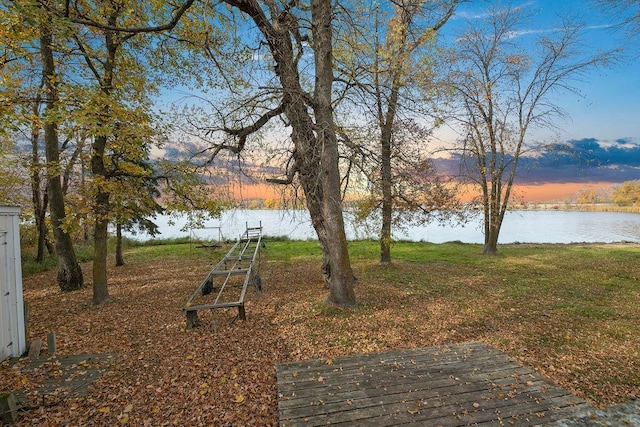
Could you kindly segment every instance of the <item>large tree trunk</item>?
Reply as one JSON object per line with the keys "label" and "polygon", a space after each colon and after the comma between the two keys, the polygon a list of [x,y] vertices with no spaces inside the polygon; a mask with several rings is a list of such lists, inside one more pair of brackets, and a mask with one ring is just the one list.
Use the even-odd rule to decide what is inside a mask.
{"label": "large tree trunk", "polygon": [[48,208],[48,192],[45,188],[43,195],[42,201],[39,206],[34,206],[34,213],[36,214],[35,218],[37,234],[37,249],[36,262],[40,263],[44,262],[45,256],[45,248],[51,254],[51,248],[48,239],[48,228],[46,222],[46,211]]}
{"label": "large tree trunk", "polygon": [[[393,132],[399,105],[400,91],[404,85],[403,81],[406,77],[406,66],[405,61],[412,52],[420,46],[422,42],[414,43],[408,43],[409,28],[413,19],[418,12],[415,4],[401,2],[394,5],[396,18],[400,18],[400,28],[393,28],[393,33],[385,36],[386,43],[392,58],[389,69],[391,84],[388,100],[382,96],[382,85],[380,81],[380,74],[388,70],[380,70],[378,61],[381,55],[377,46],[374,60],[376,65],[374,83],[376,90],[378,122],[380,126],[380,152],[381,158],[380,163],[382,198],[382,221],[380,233],[380,263],[385,264],[391,263],[392,222],[394,206],[392,160],[392,152]],[[453,14],[457,1],[453,1],[445,15],[433,28],[434,32],[443,26]],[[386,113],[384,111],[386,102]]]}
{"label": "large tree trunk", "polygon": [[486,232],[485,237],[485,243],[482,254],[496,255],[498,251],[498,242],[499,234],[502,222],[502,215],[500,210],[500,206],[495,194],[492,194],[490,202],[490,207],[488,211],[485,215],[488,215],[488,220],[485,218],[485,228]]}
{"label": "large tree trunk", "polygon": [[109,296],[107,284],[107,270],[106,266],[107,252],[107,231],[108,221],[96,219],[94,226],[94,250],[93,273],[93,293],[92,302],[96,305],[100,305],[109,299]]}
{"label": "large tree trunk", "polygon": [[[37,251],[35,260],[38,264],[44,262],[45,256],[46,240],[48,231],[46,225],[46,211],[48,207],[48,194],[47,190],[42,188],[41,171],[42,167],[39,156],[39,142],[40,128],[39,121],[34,119],[32,124],[31,141],[32,147],[31,170],[31,178],[32,200],[37,238]],[[40,117],[39,108],[41,101],[39,92],[34,103],[33,111],[34,117]]]}
{"label": "large tree trunk", "polygon": [[[107,276],[107,241],[110,206],[110,195],[105,186],[110,178],[104,162],[104,158],[107,147],[108,139],[106,135],[98,135],[93,138],[91,161],[91,171],[94,178],[100,181],[97,186],[93,207],[94,221],[93,295],[92,300],[95,305],[100,305],[109,299]],[[113,91],[114,74],[117,51],[120,46],[115,33],[109,30],[105,30],[105,45],[107,50],[104,64],[104,74],[102,78],[97,77],[104,95],[110,97]],[[111,113],[109,106],[106,104],[101,106],[100,117],[109,117]],[[116,25],[118,12],[115,11],[108,16],[108,23],[112,26]]]}
{"label": "large tree trunk", "polygon": [[[404,68],[403,61],[407,32],[401,30],[399,40],[388,40],[396,43],[398,59],[391,69],[391,90],[388,100],[383,99],[380,94],[379,88],[377,89],[378,117],[381,132],[380,139],[382,203],[382,221],[380,235],[380,262],[384,264],[391,264],[391,239],[392,219],[394,203],[392,188],[393,183],[392,164],[392,139],[399,99],[399,92],[402,85],[401,80]],[[385,100],[387,104],[386,111],[383,116]],[[377,76],[375,84],[380,85]]]}
{"label": "large tree trunk", "polygon": [[124,265],[124,261],[122,247],[122,224],[118,223],[117,222],[116,229],[116,242],[115,265],[118,266],[122,266]]}
{"label": "large tree trunk", "polygon": [[[258,3],[253,1],[225,0],[228,4],[237,7],[251,17],[265,37],[276,64],[275,70],[283,89],[284,112],[291,124],[297,169],[312,222],[323,250],[323,272],[330,291],[328,301],[339,306],[352,306],[356,304],[354,289],[355,280],[349,258],[343,218],[338,163],[338,151],[331,100],[333,82],[331,0],[315,0],[311,1],[312,29],[315,69],[315,89],[311,103],[305,95],[298,70],[290,33],[283,22],[270,22]],[[275,21],[287,16],[283,13],[280,17],[272,16]],[[313,109],[313,118],[309,109]]]}
{"label": "large tree trunk", "polygon": [[313,0],[311,4],[312,12],[312,27],[314,43],[315,72],[314,109],[316,124],[317,146],[320,150],[321,181],[324,186],[322,202],[324,219],[327,236],[326,242],[330,268],[330,289],[329,302],[343,306],[354,306],[356,302],[354,287],[354,277],[350,262],[345,231],[341,197],[340,174],[338,164],[338,144],[333,120],[332,97],[333,71],[332,44],[332,11],[331,0]]}
{"label": "large tree trunk", "polygon": [[[384,264],[391,264],[391,233],[393,209],[393,200],[392,187],[393,183],[392,168],[392,136],[396,113],[400,86],[400,80],[401,70],[396,68],[390,97],[388,103],[386,115],[384,118],[380,117],[381,123],[381,176],[382,198],[382,221],[380,235],[380,262]],[[382,111],[382,106],[380,105],[380,111]]]}
{"label": "large tree trunk", "polygon": [[380,233],[380,263],[387,264],[391,263],[391,232],[393,208],[392,183],[391,158],[391,132],[382,132],[381,143],[381,176],[382,198],[382,221]]}
{"label": "large tree trunk", "polygon": [[61,291],[71,291],[83,287],[83,275],[76,258],[70,235],[61,228],[65,217],[65,205],[61,182],[59,163],[59,154],[57,124],[51,117],[54,113],[57,92],[55,66],[52,48],[52,35],[49,21],[40,25],[40,42],[42,62],[46,93],[45,94],[46,104],[44,126],[44,132],[45,148],[47,164],[48,190],[51,220],[55,241],[58,268],[57,279]]}
{"label": "large tree trunk", "polygon": [[488,234],[485,238],[485,244],[482,253],[488,255],[495,255],[498,251],[497,247],[498,237],[498,230],[494,227],[490,225]]}
{"label": "large tree trunk", "polygon": [[[102,187],[98,186],[94,201],[93,213],[94,215],[94,247],[93,270],[93,295],[92,300],[95,305],[99,305],[108,300],[109,296],[107,285],[107,238],[109,206],[109,194]],[[107,136],[100,135],[95,137],[92,147],[92,153],[91,164],[92,172],[95,177],[106,177],[106,171],[103,157],[107,142]]]}

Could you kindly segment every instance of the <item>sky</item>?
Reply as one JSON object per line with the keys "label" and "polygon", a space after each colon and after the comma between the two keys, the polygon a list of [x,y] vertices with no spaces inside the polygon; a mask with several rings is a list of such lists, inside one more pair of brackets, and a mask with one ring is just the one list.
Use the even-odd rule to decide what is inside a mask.
{"label": "sky", "polygon": [[[539,35],[552,33],[557,28],[563,16],[572,16],[584,23],[584,47],[594,51],[625,47],[625,57],[609,67],[591,71],[574,84],[580,93],[563,93],[556,95],[554,100],[567,113],[568,119],[555,121],[556,130],[533,130],[529,135],[529,142],[560,143],[573,147],[578,155],[569,155],[565,153],[549,152],[535,158],[523,159],[518,180],[521,185],[548,185],[556,191],[552,197],[561,198],[583,186],[617,183],[631,180],[640,179],[640,34],[630,38],[627,30],[616,27],[621,18],[597,8],[594,0],[512,0],[510,4],[521,9],[529,18],[527,25],[522,28],[522,34],[517,36],[524,44],[531,44]],[[473,0],[462,4],[443,30],[453,34],[469,22],[486,16],[489,7],[499,4],[499,0]],[[438,137],[451,139],[457,135],[445,132]],[[559,191],[562,183],[573,183],[566,187],[565,195]],[[536,197],[546,198],[538,190]],[[505,0],[501,3],[505,5],[509,2]]]}
{"label": "sky", "polygon": [[[536,130],[529,134],[529,141],[566,143],[576,148],[583,156],[559,156],[552,152],[540,159],[527,161],[520,179],[522,183],[565,182],[621,182],[640,178],[640,35],[631,38],[626,30],[614,27],[622,19],[596,8],[593,0],[526,0],[511,2],[513,6],[521,8],[530,19],[519,37],[525,45],[541,34],[552,33],[561,16],[572,15],[585,24],[584,39],[586,49],[605,50],[624,46],[624,57],[615,64],[590,72],[574,84],[580,94],[565,93],[554,95],[554,101],[565,110],[570,118],[554,122],[559,128],[554,130]],[[485,15],[489,5],[496,5],[496,1],[472,1],[461,6],[452,22],[454,28]]]}
{"label": "sky", "polygon": [[[591,0],[530,0],[519,2],[512,2],[514,6],[522,8],[523,12],[531,16],[527,30],[529,34],[520,36],[526,42],[529,37],[552,31],[561,16],[566,15],[575,16],[585,24],[584,39],[589,49],[598,50],[605,50],[623,46],[627,47],[626,58],[606,69],[594,70],[576,84],[582,95],[568,94],[558,100],[571,117],[571,121],[565,124],[562,136],[567,139],[593,138],[612,141],[622,138],[640,138],[640,122],[637,117],[640,110],[640,35],[631,41],[625,31],[611,27],[621,21],[618,17],[605,13],[594,6],[595,2]],[[461,5],[455,20],[462,21],[481,16],[486,10],[488,4],[495,4],[497,1],[481,2],[475,1]]]}

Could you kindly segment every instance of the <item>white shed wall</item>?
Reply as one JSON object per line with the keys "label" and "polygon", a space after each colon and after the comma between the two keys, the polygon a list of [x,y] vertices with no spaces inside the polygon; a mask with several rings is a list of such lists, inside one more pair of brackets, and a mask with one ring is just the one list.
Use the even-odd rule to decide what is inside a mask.
{"label": "white shed wall", "polygon": [[20,248],[19,221],[19,208],[8,206],[0,206],[0,361],[10,357],[18,357],[26,351],[24,308],[22,288],[22,278]]}

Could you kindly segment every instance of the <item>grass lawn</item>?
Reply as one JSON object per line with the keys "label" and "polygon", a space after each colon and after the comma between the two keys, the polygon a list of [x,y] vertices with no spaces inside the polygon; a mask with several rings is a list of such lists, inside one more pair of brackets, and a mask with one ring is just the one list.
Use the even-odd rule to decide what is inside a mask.
{"label": "grass lawn", "polygon": [[[24,277],[24,294],[31,308],[30,337],[45,339],[47,332],[56,331],[59,353],[118,353],[116,360],[91,387],[87,398],[69,398],[54,406],[24,412],[24,424],[116,425],[277,425],[277,394],[274,364],[278,362],[467,341],[482,341],[495,346],[599,407],[640,397],[640,247],[636,245],[516,245],[500,247],[498,257],[481,256],[479,245],[455,244],[397,243],[392,247],[393,265],[379,265],[376,242],[350,242],[353,267],[359,281],[357,286],[358,308],[343,309],[327,306],[320,273],[320,251],[317,242],[268,240],[259,260],[263,292],[248,291],[246,302],[247,321],[233,320],[238,310],[229,309],[199,312],[202,327],[186,331],[182,306],[227,248],[215,251],[191,248],[188,244],[130,247],[125,254],[126,266],[109,268],[111,301],[100,307],[92,307],[90,283],[86,289],[62,295],[55,285],[55,270],[37,273]],[[36,387],[43,373],[20,374],[21,363],[0,363],[0,391]],[[85,281],[91,281],[91,263],[84,263]]]}

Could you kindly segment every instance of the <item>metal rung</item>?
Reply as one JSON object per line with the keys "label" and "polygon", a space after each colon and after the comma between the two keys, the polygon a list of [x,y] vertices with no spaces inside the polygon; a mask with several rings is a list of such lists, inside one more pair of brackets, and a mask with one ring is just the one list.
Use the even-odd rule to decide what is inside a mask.
{"label": "metal rung", "polygon": [[230,302],[214,304],[206,305],[207,304],[200,305],[196,305],[182,308],[186,312],[201,310],[205,309],[226,308],[236,307],[240,307],[244,305],[244,302]]}
{"label": "metal rung", "polygon": [[239,275],[248,273],[251,270],[247,268],[248,269],[243,269],[223,270],[214,271],[210,272],[211,276],[220,276],[235,275]]}
{"label": "metal rung", "polygon": [[224,261],[242,260],[247,259],[251,259],[254,257],[251,255],[241,255],[237,256],[225,256]]}

